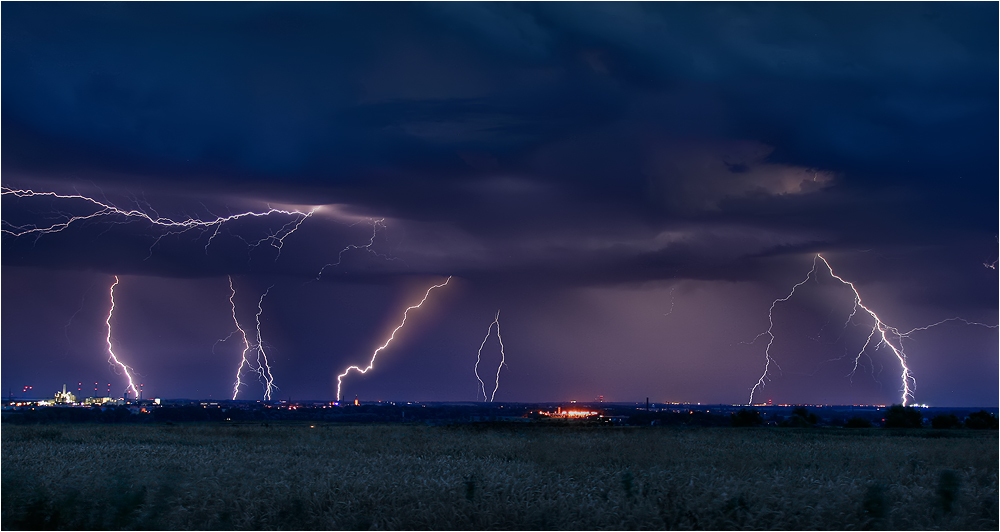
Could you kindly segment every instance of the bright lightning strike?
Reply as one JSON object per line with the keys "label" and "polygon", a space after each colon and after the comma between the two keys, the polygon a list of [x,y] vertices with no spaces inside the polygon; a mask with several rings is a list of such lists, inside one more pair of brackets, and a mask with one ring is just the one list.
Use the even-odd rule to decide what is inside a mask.
{"label": "bright lightning strike", "polygon": [[917,327],[902,333],[896,328],[885,324],[874,311],[864,304],[855,285],[834,273],[830,264],[821,254],[817,254],[814,258],[812,267],[805,279],[794,285],[788,295],[772,302],[769,312],[769,328],[755,338],[755,340],[766,334],[769,338],[765,353],[766,360],[764,372],[751,391],[748,405],[753,403],[753,397],[758,387],[763,387],[768,376],[772,362],[776,363],[769,352],[775,338],[773,332],[773,311],[777,303],[786,301],[793,296],[797,288],[805,283],[816,274],[817,261],[822,261],[832,278],[851,288],[854,295],[854,306],[846,321],[845,326],[853,321],[860,308],[872,318],[873,324],[865,342],[855,357],[855,364],[850,374],[853,375],[857,368],[860,359],[875,338],[875,349],[884,346],[888,347],[899,362],[901,370],[901,400],[904,407],[913,399],[916,381],[908,365],[902,340],[914,332],[921,331],[952,321],[960,321],[966,324],[995,328],[999,326],[969,321],[958,317],[948,318],[926,326]]}
{"label": "bright lightning strike", "polygon": [[[264,400],[270,400],[273,392],[278,387],[273,384],[273,377],[263,345],[260,324],[260,317],[262,313],[262,304],[265,297],[273,286],[268,288],[261,297],[258,303],[258,311],[255,315],[257,336],[255,345],[251,346],[245,329],[241,326],[237,317],[235,301],[236,290],[231,276],[229,276],[229,284],[231,292],[230,299],[233,320],[237,329],[229,334],[226,338],[218,340],[216,344],[225,342],[238,333],[243,339],[243,350],[241,356],[241,362],[237,369],[233,392],[233,399],[235,401],[243,383],[241,378],[245,368],[250,371],[257,374],[264,387]],[[248,356],[252,348],[256,351],[256,365]]]}
{"label": "bright lightning strike", "polygon": [[337,376],[337,393],[336,395],[337,401],[341,401],[341,394],[343,378],[347,376],[352,370],[364,374],[373,368],[376,357],[383,350],[391,343],[397,333],[405,324],[409,311],[420,307],[427,299],[432,290],[445,286],[450,282],[453,276],[449,276],[444,283],[433,285],[428,288],[420,302],[415,305],[409,306],[404,312],[403,318],[401,322],[392,332],[390,336],[385,343],[374,351],[368,365],[363,369],[355,365],[350,366]]}
{"label": "bright lightning strike", "polygon": [[[474,368],[477,379],[480,383],[484,401],[493,402],[494,398],[499,386],[499,377],[502,367],[506,366],[504,350],[501,334],[500,335],[499,316],[500,312],[498,309],[494,322],[491,323],[486,336],[481,345],[477,354],[477,361]],[[496,326],[497,336],[499,342],[501,355],[501,360],[498,366],[496,374],[496,383],[492,394],[488,396],[485,388],[485,384],[480,377],[478,373],[478,366],[481,362],[482,350],[492,333],[494,325]]]}
{"label": "bright lightning strike", "polygon": [[110,289],[110,293],[111,305],[108,316],[106,320],[107,328],[107,335],[106,339],[107,345],[107,350],[109,354],[109,362],[115,366],[120,367],[122,371],[128,380],[128,385],[127,390],[131,390],[135,398],[140,397],[130,372],[131,368],[120,361],[114,352],[111,337],[112,331],[110,322],[115,308],[114,291],[115,287],[119,284],[119,279],[115,275],[115,280]]}
{"label": "bright lightning strike", "polygon": [[312,215],[318,207],[306,211],[269,208],[262,212],[249,211],[205,220],[194,218],[178,220],[160,216],[152,208],[146,207],[152,214],[143,210],[137,202],[135,209],[122,209],[110,203],[79,194],[60,194],[53,192],[37,192],[30,190],[0,187],[0,195],[21,198],[49,197],[63,200],[78,201],[95,210],[89,214],[75,215],[61,213],[59,218],[51,224],[42,226],[31,224],[17,226],[1,220],[0,233],[7,234],[17,237],[32,235],[39,239],[43,235],[62,231],[76,223],[106,217],[117,217],[123,219],[111,223],[116,224],[124,223],[129,219],[142,219],[155,226],[166,228],[165,232],[158,237],[150,247],[150,255],[158,242],[165,236],[181,234],[191,230],[212,231],[205,247],[206,251],[225,223],[247,217],[258,218],[278,214],[290,216],[294,219],[285,224],[278,230],[260,239],[247,243],[253,248],[266,242],[276,249],[279,257],[286,238],[297,230],[303,221]]}
{"label": "bright lightning strike", "polygon": [[255,317],[256,321],[257,341],[257,366],[256,371],[260,380],[264,386],[264,400],[270,400],[273,390],[278,388],[273,383],[274,381],[264,348],[262,339],[261,330],[260,318],[263,312],[262,308],[262,304],[272,285],[262,294],[258,303],[258,311]]}
{"label": "bright lightning strike", "polygon": [[242,336],[244,347],[241,357],[241,363],[237,369],[233,392],[233,400],[236,400],[240,388],[242,384],[241,380],[241,376],[244,366],[250,365],[247,357],[250,347],[246,332],[241,326],[238,320],[236,313],[235,299],[236,291],[233,282],[232,275],[228,276],[231,293],[229,300],[230,300],[233,320],[237,329],[224,339],[219,340],[217,343],[226,341],[238,332]]}

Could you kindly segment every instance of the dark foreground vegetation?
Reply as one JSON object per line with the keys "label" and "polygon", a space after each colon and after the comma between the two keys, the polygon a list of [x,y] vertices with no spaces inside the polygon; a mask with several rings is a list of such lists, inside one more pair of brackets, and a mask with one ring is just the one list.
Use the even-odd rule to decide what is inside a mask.
{"label": "dark foreground vegetation", "polygon": [[281,423],[3,425],[2,436],[2,529],[251,529],[255,530],[476,529],[914,529],[997,530],[998,526],[998,433],[994,430],[639,427],[483,423],[451,426],[287,422]]}

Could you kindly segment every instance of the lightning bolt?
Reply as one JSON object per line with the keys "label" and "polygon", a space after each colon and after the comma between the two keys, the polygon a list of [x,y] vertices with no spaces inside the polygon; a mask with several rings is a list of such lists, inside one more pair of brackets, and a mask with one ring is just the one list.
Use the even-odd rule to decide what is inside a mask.
{"label": "lightning bolt", "polygon": [[[378,219],[370,219],[366,220],[372,225],[372,234],[367,244],[360,245],[354,244],[347,245],[338,253],[338,257],[336,262],[325,264],[319,271],[314,281],[319,281],[327,268],[335,267],[340,265],[346,252],[359,249],[363,249],[374,256],[387,260],[400,260],[400,259],[376,252],[372,247],[377,236],[378,228],[385,228],[384,218]],[[352,226],[362,222],[360,221],[350,225]]]}
{"label": "lightning bolt", "polygon": [[62,231],[79,222],[107,217],[117,217],[123,219],[112,222],[113,225],[125,223],[130,219],[139,219],[144,220],[155,226],[166,228],[165,232],[156,238],[150,248],[150,256],[161,239],[169,235],[177,235],[193,230],[212,231],[205,246],[206,254],[210,244],[225,223],[243,218],[260,218],[276,214],[290,216],[294,219],[285,224],[277,231],[255,241],[243,240],[254,248],[266,242],[277,250],[276,260],[280,255],[285,239],[297,230],[303,221],[314,213],[318,207],[314,207],[308,211],[279,209],[268,206],[268,210],[261,212],[248,211],[206,220],[191,217],[177,220],[159,215],[147,204],[145,211],[136,198],[134,209],[123,209],[113,205],[109,200],[102,201],[79,194],[61,194],[54,192],[38,192],[28,189],[15,189],[0,186],[0,196],[12,196],[18,198],[31,198],[44,197],[81,202],[94,210],[90,214],[74,215],[60,212],[57,220],[48,225],[40,226],[34,224],[16,225],[0,220],[0,233],[20,237],[33,234],[37,239],[44,235]]}
{"label": "lightning bolt", "polygon": [[270,400],[273,390],[278,388],[272,383],[274,381],[264,348],[262,340],[260,318],[262,314],[262,304],[264,299],[273,285],[261,295],[258,305],[258,311],[255,317],[256,321],[257,341],[257,366],[256,371],[260,380],[264,386],[264,400]]}
{"label": "lightning bolt", "polygon": [[[983,266],[989,269],[996,270],[997,270],[997,266],[999,261],[1000,263],[1000,258],[999,258],[991,263],[987,263],[985,262],[984,261]],[[1000,240],[1000,234],[995,237],[999,242]]]}
{"label": "lightning bolt", "polygon": [[769,326],[767,330],[757,335],[751,343],[765,335],[769,337],[767,345],[765,349],[765,366],[764,371],[758,381],[751,390],[748,406],[753,404],[753,397],[758,387],[764,387],[764,380],[770,380],[768,376],[772,362],[777,366],[780,372],[780,367],[775,360],[771,357],[770,352],[775,337],[772,331],[774,326],[773,313],[776,305],[780,302],[788,301],[794,294],[797,288],[804,284],[808,281],[815,271],[816,263],[816,259],[814,258],[812,269],[803,280],[793,286],[789,294],[784,297],[774,300],[770,306],[768,315],[769,319]]}
{"label": "lightning bolt", "polygon": [[924,331],[951,321],[960,321],[966,324],[996,329],[999,326],[970,321],[959,317],[948,318],[929,325],[917,327],[905,332],[886,324],[872,309],[865,305],[855,285],[836,274],[827,260],[820,253],[813,258],[812,268],[804,280],[794,285],[789,294],[772,302],[769,313],[770,326],[767,331],[757,336],[754,340],[766,334],[770,337],[765,351],[766,361],[764,372],[752,390],[748,404],[753,404],[753,397],[758,387],[762,387],[769,371],[769,365],[773,360],[769,351],[774,339],[773,330],[773,310],[777,303],[786,301],[794,295],[796,289],[815,275],[818,262],[822,261],[831,277],[851,288],[854,295],[854,305],[845,323],[845,327],[852,322],[855,317],[861,310],[872,318],[873,324],[864,344],[854,357],[855,364],[849,375],[853,375],[857,370],[860,358],[874,341],[875,350],[883,346],[890,349],[900,365],[901,391],[901,402],[905,406],[913,399],[916,381],[907,363],[907,359],[902,340],[915,332]]}
{"label": "lightning bolt", "polygon": [[[231,274],[229,279],[231,311],[236,330],[232,331],[227,337],[216,341],[216,345],[226,342],[235,335],[239,334],[242,338],[244,346],[241,355],[241,362],[237,369],[233,392],[233,400],[235,400],[243,384],[241,378],[245,368],[256,374],[264,387],[264,400],[270,400],[273,390],[278,388],[273,383],[273,377],[263,345],[261,332],[260,317],[262,313],[262,304],[265,297],[273,286],[263,293],[258,303],[258,311],[255,316],[256,320],[256,341],[252,346],[249,341],[246,330],[241,325],[237,317],[235,299],[236,292]],[[256,351],[256,365],[248,355],[252,349]]]}
{"label": "lightning bolt", "polygon": [[[484,400],[492,403],[499,386],[499,377],[502,367],[505,366],[505,358],[504,349],[500,332],[499,319],[500,310],[498,310],[494,321],[490,325],[487,334],[482,343],[477,354],[477,361],[474,368],[477,380],[480,382]],[[496,384],[492,394],[488,396],[485,389],[485,384],[479,376],[478,371],[478,366],[481,361],[481,354],[482,350],[492,333],[494,325],[496,326],[498,340],[500,345],[501,359],[496,374]]]}
{"label": "lightning bolt", "polygon": [[241,362],[237,369],[233,392],[233,400],[236,400],[239,390],[242,385],[241,376],[244,366],[249,366],[249,361],[247,355],[251,347],[247,337],[246,331],[242,328],[237,317],[235,303],[234,299],[236,294],[232,276],[228,276],[231,293],[229,300],[230,300],[233,320],[237,330],[232,332],[224,339],[217,340],[216,344],[224,342],[228,340],[234,335],[239,333],[243,340],[244,348],[241,355]]}
{"label": "lightning bolt", "polygon": [[670,308],[667,313],[664,314],[665,317],[671,315],[674,310],[675,302],[674,296],[674,292],[677,286],[676,284],[671,287],[669,294],[670,294]]}
{"label": "lightning bolt", "polygon": [[121,362],[113,351],[112,339],[111,337],[112,331],[110,322],[115,308],[114,293],[115,288],[119,283],[118,276],[115,276],[115,280],[110,289],[111,306],[106,321],[108,333],[106,338],[107,346],[107,350],[109,354],[109,362],[116,366],[120,367],[122,371],[128,379],[128,386],[126,390],[131,390],[135,398],[138,398],[138,392],[134,384],[133,379],[130,373],[131,368],[127,365]]}
{"label": "lightning bolt", "polygon": [[347,376],[352,370],[365,374],[373,368],[376,357],[383,350],[391,343],[397,333],[405,324],[409,311],[420,307],[427,299],[433,290],[447,285],[453,277],[449,276],[444,283],[433,285],[428,288],[420,302],[415,305],[409,306],[404,312],[403,318],[399,325],[393,330],[390,336],[385,343],[374,351],[371,357],[369,364],[363,369],[355,365],[350,366],[337,376],[337,401],[341,401],[341,394],[343,378]]}

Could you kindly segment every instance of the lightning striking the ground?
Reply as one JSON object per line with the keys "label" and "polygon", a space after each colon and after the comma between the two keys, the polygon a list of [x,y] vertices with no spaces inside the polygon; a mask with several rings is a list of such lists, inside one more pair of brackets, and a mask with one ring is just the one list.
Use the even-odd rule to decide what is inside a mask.
{"label": "lightning striking the ground", "polygon": [[[256,322],[256,342],[251,345],[246,332],[242,327],[237,317],[235,301],[236,292],[232,277],[229,275],[230,298],[232,317],[237,329],[233,331],[225,338],[218,340],[216,344],[226,342],[235,335],[239,334],[243,341],[243,347],[240,364],[237,369],[233,392],[233,400],[235,400],[243,384],[242,379],[244,368],[256,374],[264,387],[264,400],[270,400],[273,392],[278,387],[273,384],[274,380],[263,345],[260,320],[263,300],[273,286],[269,287],[262,295],[258,303],[258,311],[255,316]],[[256,361],[252,361],[248,355],[252,349],[256,351]]]}
{"label": "lightning striking the ground", "polygon": [[115,307],[114,292],[115,287],[119,284],[119,278],[115,275],[115,280],[110,289],[110,295],[111,305],[108,316],[106,320],[107,330],[107,335],[106,339],[109,356],[108,361],[115,367],[120,367],[128,381],[128,386],[126,390],[131,390],[135,399],[139,397],[138,391],[134,383],[131,373],[132,368],[120,361],[113,350],[111,321]]}
{"label": "lightning striking the ground", "polygon": [[223,216],[214,215],[214,219],[189,218],[177,220],[159,215],[148,205],[144,211],[136,200],[136,207],[131,209],[121,209],[107,200],[103,201],[80,194],[61,194],[54,192],[38,192],[28,189],[15,189],[4,186],[0,188],[0,196],[10,196],[18,198],[49,198],[78,203],[82,209],[92,210],[89,214],[74,215],[59,211],[54,221],[42,226],[34,224],[15,225],[0,219],[0,233],[18,237],[34,235],[36,239],[48,234],[59,232],[81,222],[105,218],[114,218],[113,225],[126,223],[132,219],[146,220],[151,225],[166,229],[154,241],[150,248],[150,256],[157,243],[166,236],[180,234],[194,230],[211,233],[205,246],[206,254],[209,246],[225,223],[243,218],[260,218],[272,215],[284,215],[294,218],[279,229],[262,238],[251,241],[243,239],[252,248],[268,243],[278,251],[275,261],[280,254],[286,238],[297,230],[303,221],[314,213],[318,207],[305,211],[294,209],[279,209],[268,206],[267,210],[259,212],[249,211]]}
{"label": "lightning striking the ground", "polygon": [[251,347],[247,337],[246,331],[242,328],[237,317],[235,301],[236,292],[231,274],[228,278],[231,294],[229,298],[231,305],[233,321],[236,326],[237,330],[232,332],[224,339],[219,340],[217,343],[224,342],[238,333],[242,336],[244,347],[241,356],[241,362],[237,370],[232,399],[236,400],[240,388],[242,384],[241,377],[244,367],[249,365],[247,355]]}
{"label": "lightning striking the ground", "polygon": [[341,393],[342,389],[343,379],[353,370],[365,374],[374,367],[375,360],[380,352],[387,348],[394,338],[396,333],[403,327],[406,321],[409,311],[420,307],[427,299],[433,290],[447,285],[453,277],[449,276],[443,283],[433,285],[426,290],[425,294],[419,303],[408,307],[404,312],[402,322],[394,329],[385,343],[374,351],[368,364],[364,369],[355,365],[350,366],[337,376],[337,390],[336,397],[337,401],[341,401],[342,397]]}
{"label": "lightning striking the ground", "polygon": [[901,402],[905,406],[913,399],[916,381],[907,363],[907,359],[902,340],[913,333],[926,330],[953,321],[959,321],[969,325],[997,328],[999,326],[970,321],[959,317],[948,318],[929,325],[917,327],[905,332],[900,332],[897,328],[887,325],[875,312],[865,305],[855,285],[836,274],[825,257],[819,254],[814,257],[812,267],[805,279],[794,285],[788,295],[773,301],[769,311],[769,328],[754,339],[767,335],[769,339],[765,351],[766,362],[764,372],[751,391],[748,404],[752,405],[754,395],[758,388],[765,386],[765,380],[769,380],[770,365],[773,363],[781,370],[769,352],[775,338],[773,331],[774,324],[773,313],[775,306],[780,302],[788,301],[799,287],[815,276],[818,262],[822,261],[832,278],[851,288],[854,295],[854,305],[845,322],[845,327],[851,323],[860,310],[869,315],[874,322],[864,344],[854,357],[855,363],[850,375],[857,371],[860,358],[874,342],[874,348],[888,347],[900,364],[901,392]]}
{"label": "lightning striking the ground", "polygon": [[274,379],[267,358],[262,339],[260,318],[263,312],[262,306],[264,298],[268,295],[269,291],[273,286],[272,284],[261,296],[258,303],[258,311],[255,316],[256,323],[257,339],[256,350],[257,348],[257,363],[256,372],[260,380],[264,386],[264,400],[271,400],[272,392],[277,388],[274,384]]}
{"label": "lightning striking the ground", "polygon": [[[500,332],[499,319],[500,310],[498,310],[495,319],[489,326],[487,334],[482,343],[477,354],[477,360],[474,368],[477,380],[479,381],[481,390],[485,401],[493,402],[494,398],[499,386],[499,377],[502,367],[506,366],[505,359],[504,348]],[[481,362],[482,350],[492,333],[494,325],[496,326],[497,336],[500,347],[501,359],[496,374],[496,383],[492,394],[488,395],[485,389],[485,384],[480,377],[478,373],[478,366]]]}

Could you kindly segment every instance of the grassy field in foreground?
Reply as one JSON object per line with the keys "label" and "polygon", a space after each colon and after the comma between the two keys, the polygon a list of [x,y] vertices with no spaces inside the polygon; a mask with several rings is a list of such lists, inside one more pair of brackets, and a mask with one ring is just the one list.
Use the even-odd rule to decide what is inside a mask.
{"label": "grassy field in foreground", "polygon": [[518,426],[497,428],[364,425],[203,425],[163,426],[60,425],[56,426],[2,426],[2,529],[349,529],[782,529],[998,529],[998,432],[992,431],[761,429],[591,428]]}

